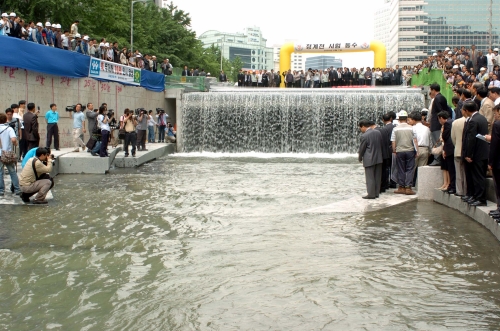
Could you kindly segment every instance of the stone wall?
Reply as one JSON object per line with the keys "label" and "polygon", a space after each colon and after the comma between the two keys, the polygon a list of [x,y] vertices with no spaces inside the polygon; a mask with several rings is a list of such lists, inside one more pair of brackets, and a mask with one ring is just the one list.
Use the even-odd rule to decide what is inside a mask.
{"label": "stone wall", "polygon": [[[72,130],[72,122],[71,113],[65,111],[65,107],[79,103],[85,105],[90,101],[96,108],[103,103],[108,103],[108,109],[113,109],[118,116],[122,115],[125,108],[134,109],[142,107],[148,110],[159,108],[167,109],[167,113],[176,114],[176,109],[168,110],[164,92],[152,92],[140,87],[128,86],[110,82],[100,82],[90,78],[75,79],[71,78],[47,75],[16,68],[1,67],[0,76],[0,112],[4,112],[12,104],[22,100],[33,102],[40,107],[41,112],[39,116],[40,134],[41,138],[40,145],[45,147],[46,127],[45,114],[49,109],[49,105],[53,103],[57,105],[60,118],[59,124],[60,136],[60,147],[73,147],[71,134]],[[89,137],[88,131],[84,139]]]}

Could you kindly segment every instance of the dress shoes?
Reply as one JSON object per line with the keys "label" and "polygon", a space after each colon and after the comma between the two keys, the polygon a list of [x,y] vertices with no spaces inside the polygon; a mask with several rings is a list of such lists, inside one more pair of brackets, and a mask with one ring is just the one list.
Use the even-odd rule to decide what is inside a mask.
{"label": "dress shoes", "polygon": [[396,194],[406,194],[406,190],[405,188],[400,186],[396,191],[393,192]]}
{"label": "dress shoes", "polygon": [[469,196],[466,195],[462,197],[461,200],[465,202],[473,197]]}
{"label": "dress shoes", "polygon": [[367,195],[368,196],[362,196],[363,199],[376,199],[376,197],[371,197]]}
{"label": "dress shoes", "polygon": [[477,201],[476,199],[472,197],[471,199],[470,197],[470,199],[465,202],[469,204],[469,205]]}
{"label": "dress shoes", "polygon": [[494,217],[500,217],[500,212],[498,211],[490,211],[489,214],[489,216]]}
{"label": "dress shoes", "polygon": [[445,193],[447,193],[451,195],[452,194],[456,194],[456,191],[452,189],[449,190]]}
{"label": "dress shoes", "polygon": [[475,200],[477,201],[475,201],[471,203],[470,202],[470,206],[477,207],[483,206],[487,206],[487,202],[485,201]]}

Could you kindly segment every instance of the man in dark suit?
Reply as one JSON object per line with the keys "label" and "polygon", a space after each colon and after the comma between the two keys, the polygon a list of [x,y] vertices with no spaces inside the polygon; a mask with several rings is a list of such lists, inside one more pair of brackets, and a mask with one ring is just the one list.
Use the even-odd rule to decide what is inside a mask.
{"label": "man in dark suit", "polygon": [[494,181],[497,200],[497,209],[490,211],[490,215],[495,218],[498,223],[500,223],[500,105],[496,105],[493,110],[495,118],[490,139],[491,143],[490,148],[488,166],[492,171]]}
{"label": "man in dark suit", "polygon": [[392,161],[392,144],[390,140],[394,126],[392,122],[391,116],[389,114],[385,114],[381,117],[385,125],[377,129],[381,132],[383,139],[383,149],[382,153],[383,157],[382,169],[381,182],[381,192],[384,192],[390,188],[390,184],[389,180],[390,176]]}
{"label": "man in dark suit", "polygon": [[238,81],[238,87],[242,87],[244,85],[245,79],[245,75],[242,70],[241,68],[240,70],[237,77]]}
{"label": "man in dark suit", "polygon": [[463,150],[462,157],[464,158],[466,167],[465,168],[466,173],[469,173],[467,183],[469,195],[461,198],[472,206],[487,206],[485,191],[486,184],[485,182],[488,163],[489,147],[487,142],[476,137],[479,134],[484,136],[488,134],[488,123],[485,117],[478,112],[474,101],[468,101],[464,103],[463,108],[469,118],[467,122],[464,135]]}
{"label": "man in dark suit", "polygon": [[456,194],[456,174],[454,160],[454,151],[455,147],[451,138],[451,133],[453,120],[449,116],[448,112],[442,111],[437,115],[439,120],[443,127],[442,138],[444,142],[443,151],[443,160],[446,164],[446,167],[449,173],[450,179],[450,184],[446,189],[449,194]]}
{"label": "man in dark suit", "polygon": [[487,65],[488,61],[486,56],[485,55],[484,56],[482,51],[480,51],[478,52],[477,63],[477,68],[478,70],[483,67],[485,68],[489,67]]}
{"label": "man in dark suit", "polygon": [[39,147],[39,142],[40,138],[38,128],[38,117],[39,111],[34,112],[36,107],[34,103],[29,103],[27,107],[28,111],[23,117],[24,125],[23,133],[23,137],[27,142],[28,147],[27,149],[28,151],[35,147]]}
{"label": "man in dark suit", "polygon": [[396,65],[396,69],[394,71],[395,81],[395,85],[401,85],[402,83],[402,71],[399,67],[399,65]]}
{"label": "man in dark suit", "polygon": [[472,61],[470,59],[468,54],[467,56],[466,54],[465,59],[463,62],[464,65],[467,70],[472,71],[474,67],[474,65]]}
{"label": "man in dark suit", "polygon": [[184,66],[184,68],[182,72],[182,76],[191,76],[191,74],[189,70],[188,71],[188,66]]}
{"label": "man in dark suit", "polygon": [[[448,106],[446,98],[440,93],[440,84],[435,83],[430,86],[430,90],[429,95],[433,100],[430,107],[430,126],[431,136],[433,140],[433,144],[439,141],[439,139],[441,132],[441,125],[439,121],[437,116],[440,112],[445,111],[449,113],[449,116],[451,119],[452,115]],[[435,166],[440,165],[441,157],[434,160],[429,166]]]}
{"label": "man in dark suit", "polygon": [[227,77],[223,70],[221,70],[219,77],[219,82],[227,82]]}
{"label": "man in dark suit", "polygon": [[375,123],[372,121],[362,119],[359,123],[359,126],[362,133],[358,156],[359,161],[362,162],[365,169],[365,173],[367,192],[368,194],[362,198],[364,199],[375,199],[379,197],[381,186],[381,181],[384,143],[382,135],[379,131],[374,129]]}

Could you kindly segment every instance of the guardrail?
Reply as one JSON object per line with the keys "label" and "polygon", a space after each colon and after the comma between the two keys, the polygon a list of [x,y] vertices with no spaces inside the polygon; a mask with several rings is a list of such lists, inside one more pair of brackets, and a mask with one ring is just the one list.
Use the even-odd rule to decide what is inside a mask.
{"label": "guardrail", "polygon": [[208,90],[205,80],[205,76],[198,76],[194,77],[190,76],[185,76],[169,75],[165,77],[165,88],[168,89],[178,88],[191,89],[198,91],[202,91],[203,92]]}

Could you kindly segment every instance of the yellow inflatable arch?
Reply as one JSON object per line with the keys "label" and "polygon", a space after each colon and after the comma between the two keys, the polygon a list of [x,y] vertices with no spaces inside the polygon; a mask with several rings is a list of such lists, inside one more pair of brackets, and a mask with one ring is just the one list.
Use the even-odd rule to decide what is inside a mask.
{"label": "yellow inflatable arch", "polygon": [[[349,43],[327,43],[301,44],[287,43],[282,46],[280,52],[280,72],[291,70],[291,53],[336,53],[343,52],[341,53],[354,52],[365,52],[374,51],[374,67],[386,68],[386,47],[381,41],[371,41],[369,42],[355,43],[357,42]],[[285,88],[284,79],[283,78],[280,87]]]}

